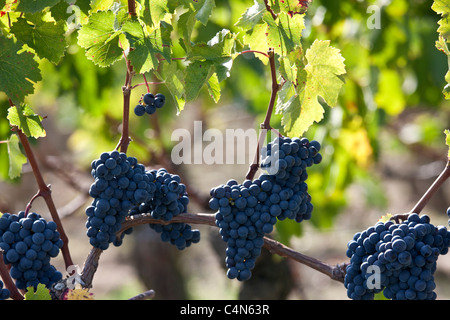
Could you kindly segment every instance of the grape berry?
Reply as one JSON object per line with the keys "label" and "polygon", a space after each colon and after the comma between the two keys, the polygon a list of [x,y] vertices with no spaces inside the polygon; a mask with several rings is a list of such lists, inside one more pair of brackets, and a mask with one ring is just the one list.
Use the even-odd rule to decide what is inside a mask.
{"label": "grape berry", "polygon": [[158,92],[155,96],[151,93],[146,93],[142,98],[142,104],[141,102],[137,105],[136,105],[134,109],[135,115],[139,116],[143,116],[146,113],[151,115],[151,114],[155,113],[157,109],[162,108],[165,104],[165,97],[163,94],[159,93]]}
{"label": "grape berry", "polygon": [[[367,300],[374,299],[374,295],[382,291],[386,298],[394,300],[432,300],[436,299],[434,276],[439,255],[447,254],[450,243],[450,233],[444,226],[435,226],[431,224],[429,216],[414,213],[409,215],[408,219],[398,224],[391,221],[378,223],[361,232],[356,233],[347,246],[347,255],[350,259],[350,263],[346,268],[344,283],[349,298],[356,300]],[[378,272],[380,283],[372,282],[374,272]]]}
{"label": "grape berry", "polygon": [[261,168],[266,169],[268,173],[262,173],[256,180],[246,180],[241,184],[232,179],[225,184],[211,189],[209,205],[211,209],[215,211],[216,224],[220,229],[220,235],[227,244],[226,255],[227,276],[231,279],[237,278],[240,282],[250,279],[256,260],[261,253],[261,249],[264,243],[264,235],[272,232],[277,220],[283,220],[287,218],[300,222],[311,218],[313,207],[306,183],[307,175],[306,168],[321,162],[320,145],[317,141],[310,141],[305,138],[287,138],[277,137],[265,147]]}

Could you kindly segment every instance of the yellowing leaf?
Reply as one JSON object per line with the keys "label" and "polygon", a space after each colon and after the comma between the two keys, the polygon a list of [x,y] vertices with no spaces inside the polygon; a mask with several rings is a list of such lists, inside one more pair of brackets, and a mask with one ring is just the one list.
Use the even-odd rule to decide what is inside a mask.
{"label": "yellowing leaf", "polygon": [[72,289],[74,290],[69,289],[65,295],[64,298],[64,300],[94,300],[94,297],[92,293],[89,293],[88,289]]}
{"label": "yellowing leaf", "polygon": [[381,217],[378,221],[381,222],[388,222],[391,218],[392,216],[393,218],[393,215],[389,213],[387,213],[387,214]]}
{"label": "yellowing leaf", "polygon": [[[303,69],[299,69],[296,83],[287,82],[280,93],[276,112],[283,115],[282,122],[285,131],[288,136],[302,136],[305,131],[315,122],[319,122],[323,119],[324,109],[318,99],[321,97],[328,106],[333,107],[337,105],[340,90],[344,83],[342,76],[346,73],[345,69],[344,60],[338,49],[331,47],[329,41],[320,40],[316,40],[309,49],[305,52],[306,63]],[[300,63],[297,67],[301,67]]]}

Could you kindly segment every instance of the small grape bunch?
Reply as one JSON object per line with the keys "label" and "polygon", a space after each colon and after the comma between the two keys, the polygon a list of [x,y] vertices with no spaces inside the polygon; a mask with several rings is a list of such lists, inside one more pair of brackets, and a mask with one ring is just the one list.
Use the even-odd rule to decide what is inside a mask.
{"label": "small grape bunch", "polygon": [[165,104],[165,97],[163,94],[159,93],[155,94],[157,95],[152,95],[154,94],[148,92],[148,93],[144,94],[138,105],[135,106],[134,111],[137,116],[142,116],[146,113],[151,115],[151,114],[155,113],[157,109],[162,108]]}

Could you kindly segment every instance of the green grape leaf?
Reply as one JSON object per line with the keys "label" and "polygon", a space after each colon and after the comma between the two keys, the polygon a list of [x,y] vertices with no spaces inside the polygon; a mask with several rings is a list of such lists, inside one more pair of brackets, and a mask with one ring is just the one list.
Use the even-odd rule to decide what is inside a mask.
{"label": "green grape leaf", "polygon": [[10,138],[7,143],[8,150],[9,168],[9,177],[12,179],[19,177],[21,175],[23,164],[27,163],[27,159],[25,155],[21,151],[19,145],[19,139],[16,134],[12,134]]}
{"label": "green grape leaf", "polygon": [[437,13],[442,16],[441,20],[438,21],[439,26],[438,30],[437,30],[439,34],[445,38],[447,42],[450,42],[450,4],[448,0],[434,0],[434,1],[431,8]]}
{"label": "green grape leaf", "polygon": [[267,24],[267,41],[266,41],[268,48],[273,48],[275,52],[281,56],[286,56],[298,46],[301,45],[301,35],[302,31],[305,27],[304,22],[304,15],[299,15],[289,16],[289,14],[283,12],[279,13],[277,18],[275,21],[269,12],[264,14],[263,19]]}
{"label": "green grape leaf", "polygon": [[51,296],[49,291],[44,284],[40,283],[37,286],[36,292],[35,290],[34,292],[34,287],[31,286],[27,288],[27,292],[25,294],[25,300],[52,300]]}
{"label": "green grape leaf", "polygon": [[78,44],[86,50],[86,57],[100,67],[107,67],[111,65],[122,58],[122,50],[119,44],[119,38],[121,34],[121,30],[118,28],[116,16],[113,11],[99,11],[90,15],[88,23],[81,27],[78,34]]}
{"label": "green grape leaf", "polygon": [[248,8],[245,13],[241,16],[235,25],[236,26],[242,28],[243,30],[247,30],[252,29],[256,25],[261,22],[263,14],[266,12],[266,8],[265,4],[263,0],[254,0],[254,5]]}
{"label": "green grape leaf", "polygon": [[293,16],[297,14],[302,14],[306,12],[307,11],[310,0],[285,0],[279,1],[277,0],[280,11],[287,13],[292,16]]}
{"label": "green grape leaf", "polygon": [[[270,48],[274,49],[275,53],[283,57],[287,56],[299,47],[301,47],[301,37],[302,31],[305,27],[304,22],[304,15],[302,14],[293,15],[292,18],[288,13],[282,12],[280,13],[275,20],[270,13],[266,11],[262,16],[263,23],[255,24],[251,30],[248,30],[244,38],[244,43],[248,45],[250,49],[264,52],[268,52]],[[262,55],[256,55],[264,64],[267,64],[268,59]]]}
{"label": "green grape leaf", "polygon": [[[190,62],[185,71],[186,89],[186,101],[190,101],[196,98],[200,90],[213,74],[216,74],[218,83],[229,77],[233,59],[232,57],[235,52],[236,40],[236,35],[225,29],[221,30],[207,43],[196,43],[191,49],[186,60]],[[219,89],[216,85],[214,89]],[[215,95],[216,99],[218,96],[216,93]]]}
{"label": "green grape leaf", "polygon": [[344,60],[339,50],[330,46],[330,41],[320,40],[315,40],[305,54],[306,63],[303,69],[298,71],[297,84],[287,81],[279,93],[279,98],[277,103],[276,112],[282,115],[282,124],[286,133],[290,136],[300,136],[315,122],[319,122],[323,119],[324,108],[318,100],[320,96],[328,106],[332,107],[336,106],[340,90],[344,83],[342,76],[346,73],[345,69]]}
{"label": "green grape leaf", "polygon": [[17,11],[27,13],[34,13],[43,11],[46,7],[51,7],[58,3],[61,0],[20,0],[18,5],[17,7]]}
{"label": "green grape leaf", "polygon": [[[125,34],[133,50],[129,52],[128,57],[137,73],[144,73],[157,68],[159,64],[157,54],[161,54],[166,60],[171,60],[170,51],[165,49],[162,44],[162,39],[161,28],[155,29],[151,34],[147,34],[145,30],[142,26],[139,21],[128,21],[123,24],[122,30]],[[165,37],[167,40],[167,36],[172,30],[170,25],[166,23],[162,23]]]}
{"label": "green grape leaf", "polygon": [[43,13],[38,13],[36,14],[26,14],[24,18],[18,18],[16,22],[12,25],[11,31],[18,39],[26,44],[35,51],[40,58],[45,58],[56,64],[60,61],[64,54],[67,46],[65,37],[66,25],[65,21],[51,22],[43,20]]}
{"label": "green grape leaf", "polygon": [[22,49],[22,45],[14,42],[15,41],[0,35],[0,91],[5,92],[8,97],[12,100],[14,104],[18,104],[24,100],[25,96],[34,92],[34,83],[41,80],[41,74],[39,69],[39,65],[34,58],[34,54],[24,51],[17,53]]}
{"label": "green grape leaf", "polygon": [[196,14],[196,19],[202,23],[204,25],[206,25],[211,15],[213,10],[215,7],[215,1],[213,0],[198,0],[200,1],[195,1],[196,4],[194,5],[197,13]]}
{"label": "green grape leaf", "polygon": [[90,12],[93,13],[100,11],[105,11],[109,9],[110,9],[114,2],[114,0],[90,0],[90,5],[91,9]]}
{"label": "green grape leaf", "polygon": [[21,104],[19,107],[15,106],[9,108],[7,118],[12,126],[17,126],[26,136],[31,137],[37,138],[46,136],[46,133],[41,123],[42,117],[34,113],[32,109],[26,104]]}
{"label": "green grape leaf", "polygon": [[168,0],[145,0],[141,2],[142,8],[143,13],[142,13],[144,21],[150,21],[149,25],[153,25],[154,27],[159,26],[161,19],[164,19],[165,14],[169,12],[168,5]]}
{"label": "green grape leaf", "polygon": [[184,108],[185,103],[184,92],[184,75],[183,71],[179,69],[176,61],[168,61],[166,60],[161,63],[162,69],[161,74],[155,71],[155,75],[159,78],[159,80],[163,81],[170,93],[174,99],[176,106],[178,115]]}

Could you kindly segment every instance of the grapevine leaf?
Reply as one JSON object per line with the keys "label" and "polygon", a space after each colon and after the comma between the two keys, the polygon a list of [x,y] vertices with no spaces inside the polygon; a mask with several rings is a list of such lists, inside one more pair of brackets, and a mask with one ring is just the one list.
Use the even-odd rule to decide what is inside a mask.
{"label": "grapevine leaf", "polygon": [[254,0],[254,5],[247,9],[245,13],[240,17],[238,21],[235,25],[245,30],[253,29],[252,28],[256,25],[261,22],[262,17],[265,12],[266,12],[266,8],[263,0]]}
{"label": "grapevine leaf", "polygon": [[197,4],[195,5],[197,13],[196,14],[196,19],[202,23],[204,25],[206,25],[213,10],[215,6],[215,1],[213,0],[199,0],[201,1],[196,1]]}
{"label": "grapevine leaf", "polygon": [[[255,24],[252,29],[247,32],[244,38],[250,49],[264,52],[268,52],[269,48],[274,48],[275,53],[283,57],[289,55],[290,52],[301,46],[301,35],[302,31],[305,27],[304,22],[304,15],[295,15],[291,17],[290,15],[282,11],[275,20],[270,13],[266,11],[262,17],[263,23]],[[267,64],[268,59],[262,55],[258,55],[258,57],[263,63]]]}
{"label": "grapevine leaf", "polygon": [[43,11],[46,7],[51,7],[58,3],[61,0],[20,0],[18,5],[17,10],[18,11],[26,13],[34,13]]}
{"label": "grapevine leaf", "polygon": [[169,10],[168,7],[168,1],[166,0],[145,0],[141,2],[141,3],[143,7],[143,17],[144,21],[150,21],[149,25],[153,25],[155,27],[159,25],[161,20]]}
{"label": "grapevine leaf", "polygon": [[393,216],[393,214],[387,213],[387,214],[381,217],[378,221],[379,222],[384,222],[384,223],[389,221]]}
{"label": "grapevine leaf", "polygon": [[41,76],[38,63],[34,59],[34,55],[31,53],[26,51],[18,53],[21,49],[22,45],[0,35],[0,91],[5,92],[8,97],[16,104],[17,104],[24,100],[25,96],[34,92],[34,83],[41,80]]}
{"label": "grapevine leaf", "polygon": [[91,12],[94,13],[100,11],[105,11],[109,9],[113,5],[114,1],[115,0],[90,0],[90,2]]}
{"label": "grapevine leaf", "polygon": [[184,92],[184,75],[183,71],[179,69],[176,61],[166,61],[168,60],[162,62],[162,75],[156,72],[155,73],[159,79],[163,81],[174,99],[177,109],[178,115],[184,108],[185,103]]}
{"label": "grapevine leaf", "polygon": [[[216,74],[218,83],[229,77],[232,64],[233,61],[232,56],[235,51],[236,39],[236,35],[232,33],[228,30],[224,29],[216,34],[208,43],[198,43],[192,47],[187,59],[190,63],[186,68],[185,72],[186,86],[186,101],[190,101],[196,98],[200,90],[213,74]],[[215,98],[219,97],[216,93]]]}
{"label": "grapevine leaf", "polygon": [[[139,21],[128,21],[123,25],[122,30],[125,34],[133,50],[127,55],[137,73],[144,73],[157,68],[159,62],[156,55],[159,54],[163,55],[166,60],[170,60],[170,53],[168,50],[164,50],[162,44],[161,28],[156,29],[148,36]],[[165,36],[171,29],[167,23],[163,23],[166,30]]]}
{"label": "grapevine leaf", "polygon": [[438,30],[437,30],[440,35],[445,38],[447,42],[450,42],[450,4],[448,0],[434,0],[434,3],[433,3],[431,8],[437,13],[442,16],[441,20],[438,21],[439,26]]}
{"label": "grapevine leaf", "polygon": [[88,289],[81,289],[76,288],[78,289],[70,289],[64,294],[63,299],[64,300],[94,300],[94,295],[88,291]]}
{"label": "grapevine leaf", "polygon": [[448,159],[450,159],[450,130],[448,129],[447,128],[444,132],[446,136],[446,139],[445,140],[446,144],[449,148],[448,155]]}
{"label": "grapevine leaf", "polygon": [[304,22],[304,15],[295,15],[291,17],[286,13],[282,12],[279,14],[276,20],[274,20],[271,14],[267,12],[262,19],[267,23],[267,43],[268,47],[273,48],[276,53],[282,56],[286,56],[290,52],[300,45],[301,35],[302,31],[305,27]]}
{"label": "grapevine leaf", "polygon": [[51,22],[44,21],[42,12],[35,14],[27,14],[25,18],[20,18],[12,25],[11,32],[21,41],[27,44],[30,48],[34,49],[37,55],[41,58],[45,58],[54,63],[58,63],[64,54],[65,50],[67,46],[65,36],[65,21]]}
{"label": "grapevine leaf", "polygon": [[18,107],[14,106],[8,109],[8,114],[7,118],[12,126],[17,126],[26,136],[35,138],[44,137],[46,133],[41,123],[42,117],[34,113],[32,109],[26,104],[23,104]]}
{"label": "grapevine leaf", "polygon": [[27,292],[25,294],[25,300],[52,300],[51,296],[49,291],[44,284],[40,283],[39,283],[37,287],[36,291],[34,291],[34,287],[31,286],[27,288]]}
{"label": "grapevine leaf", "polygon": [[287,134],[291,136],[300,136],[315,122],[322,121],[324,110],[318,99],[320,96],[328,106],[333,107],[336,105],[340,90],[344,83],[342,77],[345,73],[344,59],[338,49],[329,46],[329,41],[320,40],[316,40],[306,52],[305,57],[307,62],[303,70],[298,71],[298,86],[294,93],[294,84],[289,82],[284,85],[284,90],[280,91],[280,97],[277,107],[277,113],[283,114],[282,123]]}
{"label": "grapevine leaf", "polygon": [[281,0],[283,1],[278,1],[278,5],[281,11],[293,16],[297,14],[302,14],[306,12],[309,4],[310,0]]}
{"label": "grapevine leaf", "polygon": [[116,16],[112,11],[99,11],[89,16],[89,22],[80,28],[78,36],[78,44],[86,50],[86,57],[91,60],[97,65],[103,67],[107,67],[119,60],[122,56],[122,51],[119,44],[119,38],[122,32],[117,28],[116,21],[117,23]]}
{"label": "grapevine leaf", "polygon": [[19,139],[16,134],[12,134],[7,144],[8,148],[9,168],[9,177],[12,179],[19,177],[22,171],[22,167],[27,161],[26,157],[21,151],[19,145]]}
{"label": "grapevine leaf", "polygon": [[208,89],[209,92],[211,96],[216,103],[220,100],[221,92],[219,81],[216,73],[213,73],[209,78],[207,83]]}

